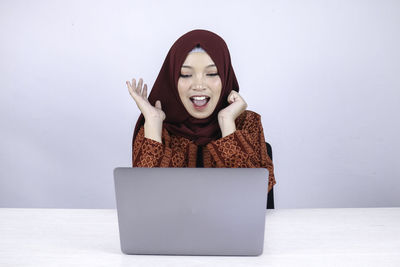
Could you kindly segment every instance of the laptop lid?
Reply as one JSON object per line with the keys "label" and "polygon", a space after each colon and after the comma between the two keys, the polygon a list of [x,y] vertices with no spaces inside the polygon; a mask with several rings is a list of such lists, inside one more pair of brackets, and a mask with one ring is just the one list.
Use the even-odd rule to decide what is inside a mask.
{"label": "laptop lid", "polygon": [[266,206],[268,187],[268,170],[264,168],[115,168],[114,177],[121,247],[122,252],[126,254],[161,254],[184,255],[259,255],[263,252]]}

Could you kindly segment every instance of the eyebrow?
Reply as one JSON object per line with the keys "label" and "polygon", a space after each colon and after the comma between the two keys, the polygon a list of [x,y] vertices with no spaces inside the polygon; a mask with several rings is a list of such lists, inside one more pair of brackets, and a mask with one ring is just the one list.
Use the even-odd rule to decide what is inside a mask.
{"label": "eyebrow", "polygon": [[[193,67],[186,65],[182,65],[182,68],[188,68],[192,69]],[[212,67],[216,67],[216,65],[215,64],[211,64],[205,67],[207,68]]]}

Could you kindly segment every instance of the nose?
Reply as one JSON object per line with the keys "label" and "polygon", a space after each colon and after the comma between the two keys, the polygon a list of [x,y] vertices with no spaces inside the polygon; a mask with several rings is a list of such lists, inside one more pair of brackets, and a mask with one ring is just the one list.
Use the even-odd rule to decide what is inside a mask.
{"label": "nose", "polygon": [[194,85],[193,89],[197,91],[201,91],[205,89],[205,87],[201,84],[198,84]]}
{"label": "nose", "polygon": [[205,89],[204,82],[204,77],[198,75],[195,81],[193,88],[195,90],[203,90]]}

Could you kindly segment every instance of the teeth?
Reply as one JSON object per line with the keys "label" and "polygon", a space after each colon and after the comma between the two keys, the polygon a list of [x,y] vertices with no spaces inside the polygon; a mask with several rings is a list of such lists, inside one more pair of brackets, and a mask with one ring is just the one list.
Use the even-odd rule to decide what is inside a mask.
{"label": "teeth", "polygon": [[196,97],[191,97],[195,100],[204,100],[207,98],[204,96],[199,97],[195,96]]}

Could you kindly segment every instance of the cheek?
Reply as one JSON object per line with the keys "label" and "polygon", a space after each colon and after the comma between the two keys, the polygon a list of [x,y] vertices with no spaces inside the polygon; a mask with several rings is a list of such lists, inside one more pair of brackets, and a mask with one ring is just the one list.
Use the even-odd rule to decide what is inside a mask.
{"label": "cheek", "polygon": [[210,81],[209,86],[209,87],[213,89],[212,90],[214,95],[219,97],[221,93],[222,87],[222,83],[220,78],[218,78],[220,77],[216,78]]}
{"label": "cheek", "polygon": [[187,80],[183,79],[179,79],[178,82],[178,86],[177,84],[178,90],[178,92],[181,99],[184,99],[186,94],[187,94],[188,90],[189,86],[190,88],[190,84]]}

